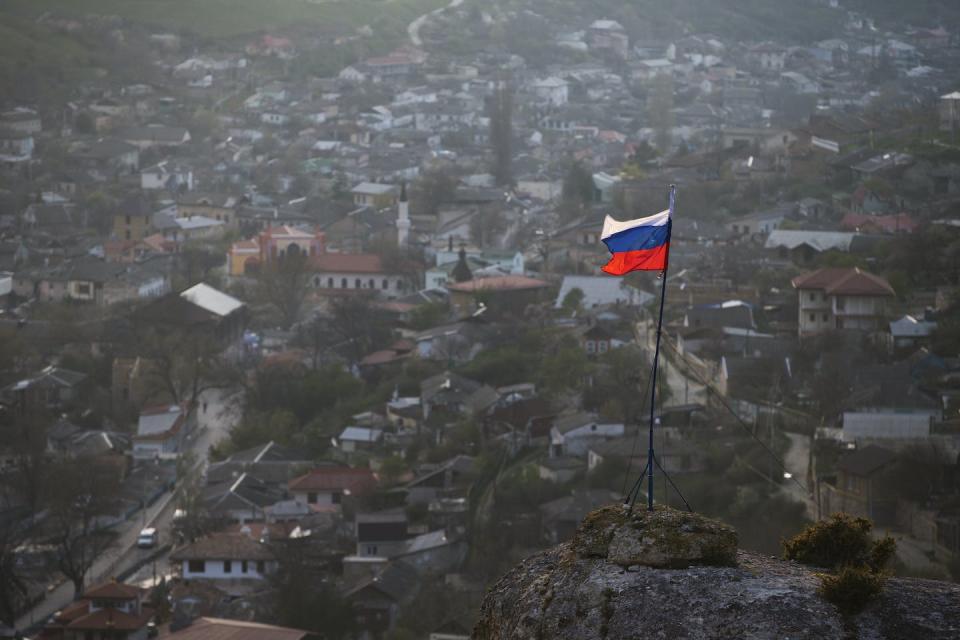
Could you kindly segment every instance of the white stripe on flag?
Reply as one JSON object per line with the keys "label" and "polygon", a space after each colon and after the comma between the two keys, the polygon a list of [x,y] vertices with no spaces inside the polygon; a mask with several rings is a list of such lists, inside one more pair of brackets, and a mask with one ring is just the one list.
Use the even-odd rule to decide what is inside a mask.
{"label": "white stripe on flag", "polygon": [[670,208],[659,213],[643,218],[625,221],[618,221],[607,215],[604,221],[601,237],[603,239],[620,232],[629,229],[642,226],[665,226],[670,217]]}

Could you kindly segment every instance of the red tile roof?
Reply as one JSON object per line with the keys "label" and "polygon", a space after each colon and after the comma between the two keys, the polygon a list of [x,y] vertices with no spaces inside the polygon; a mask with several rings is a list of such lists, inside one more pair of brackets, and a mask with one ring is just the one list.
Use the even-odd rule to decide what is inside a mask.
{"label": "red tile roof", "polygon": [[147,625],[153,616],[153,610],[147,607],[143,607],[139,616],[129,614],[123,611],[110,608],[100,609],[82,617],[78,618],[69,624],[68,628],[72,630],[108,630],[135,631],[141,629]]}
{"label": "red tile roof", "polygon": [[376,485],[376,477],[370,469],[366,468],[334,467],[322,467],[313,470],[301,476],[290,481],[288,487],[292,491],[348,490],[354,495],[368,491]]}
{"label": "red tile roof", "polygon": [[911,233],[917,228],[918,224],[912,217],[905,213],[885,216],[875,216],[850,212],[846,214],[841,223],[841,228],[853,231],[875,229],[888,233]]}
{"label": "red tile roof", "polygon": [[184,560],[269,560],[274,559],[274,555],[270,548],[251,536],[243,534],[224,533],[220,532],[197,540],[174,551],[170,556],[171,560],[178,562]]}
{"label": "red tile roof", "polygon": [[476,279],[468,281],[445,285],[449,291],[467,292],[502,291],[530,290],[548,288],[550,284],[544,281],[519,275],[502,276]]}
{"label": "red tile roof", "polygon": [[177,640],[301,640],[309,635],[308,632],[295,629],[245,621],[210,618],[200,618],[187,627],[169,635],[169,638]]}
{"label": "red tile roof", "polygon": [[385,273],[379,256],[370,254],[324,253],[313,258],[313,264],[316,270],[321,272],[351,274],[361,273],[366,274],[380,274]]}
{"label": "red tile roof", "polygon": [[113,599],[128,600],[137,598],[141,593],[141,589],[134,585],[129,585],[112,580],[96,586],[91,587],[84,591],[83,597],[87,599]]}
{"label": "red tile roof", "polygon": [[887,281],[881,277],[861,270],[857,268],[825,268],[796,277],[792,282],[794,288],[804,290],[822,290],[828,295],[865,296],[895,296],[895,291]]}

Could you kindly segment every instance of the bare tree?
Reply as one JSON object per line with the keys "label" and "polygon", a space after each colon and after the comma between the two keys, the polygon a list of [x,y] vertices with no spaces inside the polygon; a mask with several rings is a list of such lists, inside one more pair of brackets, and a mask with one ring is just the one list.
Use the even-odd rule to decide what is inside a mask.
{"label": "bare tree", "polygon": [[329,326],[341,340],[348,342],[352,356],[358,360],[378,346],[383,345],[391,336],[389,320],[385,314],[372,305],[373,295],[355,295],[336,299],[331,306],[331,314]]}
{"label": "bare tree", "polygon": [[0,622],[10,627],[15,627],[15,620],[29,596],[31,589],[31,582],[19,562],[18,551],[21,546],[30,539],[34,526],[32,514],[16,509],[11,500],[11,487],[0,485],[0,507],[4,515],[0,519]]}
{"label": "bare tree", "polygon": [[144,378],[148,387],[148,397],[155,401],[163,400],[195,407],[203,392],[212,389],[226,389],[238,385],[241,374],[236,367],[225,359],[220,342],[208,332],[196,327],[189,327],[179,330],[164,331],[156,327],[141,327],[137,334],[139,353],[147,359],[144,369]]}
{"label": "bare tree", "polygon": [[513,130],[512,126],[513,106],[513,87],[506,81],[500,81],[489,104],[490,132],[490,141],[493,153],[493,171],[497,184],[503,186],[511,186],[513,182],[512,162]]}
{"label": "bare tree", "polygon": [[114,534],[105,527],[105,523],[113,513],[119,486],[116,470],[87,459],[78,458],[60,462],[50,475],[49,490],[49,514],[47,521],[50,542],[55,548],[57,568],[73,583],[75,597],[82,593],[86,578],[94,563],[112,546]]}
{"label": "bare tree", "polygon": [[283,328],[290,328],[299,317],[312,275],[308,257],[300,252],[288,254],[262,267],[257,277],[257,295],[264,302],[274,307],[281,315]]}

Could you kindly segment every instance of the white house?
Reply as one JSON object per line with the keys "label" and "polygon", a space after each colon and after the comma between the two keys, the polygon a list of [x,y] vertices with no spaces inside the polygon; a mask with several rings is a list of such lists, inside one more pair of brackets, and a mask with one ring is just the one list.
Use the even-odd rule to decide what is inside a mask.
{"label": "white house", "polygon": [[885,326],[888,303],[896,296],[894,290],[885,279],[856,268],[825,268],[793,278],[792,284],[797,291],[799,306],[798,329],[800,338],[825,331],[840,329],[854,329],[866,331],[877,331]]}
{"label": "white house", "polygon": [[625,431],[623,423],[600,423],[596,417],[588,414],[573,414],[557,417],[550,432],[550,456],[555,457],[568,455],[583,456],[587,454],[590,445],[599,441],[623,436]]}
{"label": "white house", "polygon": [[140,413],[136,434],[133,438],[133,457],[137,459],[150,459],[178,455],[183,440],[192,427],[194,416],[185,408],[179,405],[166,405],[147,409]]}
{"label": "white house", "polygon": [[378,255],[367,254],[323,253],[313,258],[313,267],[315,271],[312,281],[313,287],[323,290],[372,290],[385,297],[394,298],[404,294],[409,288],[408,278],[402,274],[391,272],[386,269]]}
{"label": "white house", "polygon": [[288,491],[297,503],[308,505],[314,509],[338,510],[345,496],[360,495],[376,486],[376,477],[369,468],[355,468],[339,466],[330,466],[313,469],[307,473],[288,482]]}
{"label": "white house", "polygon": [[556,76],[549,76],[549,77],[537,80],[533,82],[532,89],[537,102],[541,104],[545,104],[554,107],[559,107],[567,104],[569,96],[569,84],[564,80]]}
{"label": "white house", "polygon": [[361,450],[369,450],[379,445],[383,438],[383,431],[376,429],[352,426],[348,426],[339,435],[338,440],[341,450],[347,453],[352,453]]}
{"label": "white house", "polygon": [[939,417],[937,410],[927,409],[906,409],[878,408],[869,410],[844,412],[841,439],[845,442],[855,442],[864,440],[887,439],[910,440],[925,440],[929,438],[932,421]]}
{"label": "white house", "polygon": [[166,160],[141,171],[141,188],[145,190],[152,190],[167,189],[177,191],[184,187],[188,191],[194,189],[194,177],[192,168]]}
{"label": "white house", "polygon": [[180,568],[180,577],[185,580],[210,580],[214,581],[261,580],[276,569],[277,562],[266,541],[257,540],[247,533],[232,533],[218,532],[177,549],[170,556],[171,562]]}

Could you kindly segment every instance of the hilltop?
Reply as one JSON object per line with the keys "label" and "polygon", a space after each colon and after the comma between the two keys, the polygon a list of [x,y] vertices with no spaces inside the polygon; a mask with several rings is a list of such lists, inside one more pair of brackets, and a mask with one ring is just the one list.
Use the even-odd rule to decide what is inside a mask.
{"label": "hilltop", "polygon": [[960,585],[913,579],[890,579],[881,597],[856,616],[845,617],[817,594],[817,574],[802,565],[736,549],[736,534],[731,528],[698,515],[662,509],[650,520],[642,511],[626,523],[614,513],[619,507],[607,507],[586,517],[573,541],[529,557],[492,587],[485,598],[473,636],[477,640],[506,640],[510,638],[542,638],[578,640],[664,638],[678,639],[735,638],[805,638],[814,639],[955,638],[960,630]]}
{"label": "hilltop", "polygon": [[298,26],[302,27],[321,26],[330,30],[351,30],[368,23],[377,31],[388,32],[402,30],[409,21],[421,14],[446,4],[443,0],[354,0],[350,2],[319,0],[204,0],[199,2],[188,0],[10,0],[4,4],[3,11],[23,16],[38,16],[47,12],[77,18],[90,15],[113,16],[132,22],[211,38],[232,37],[270,29]]}

